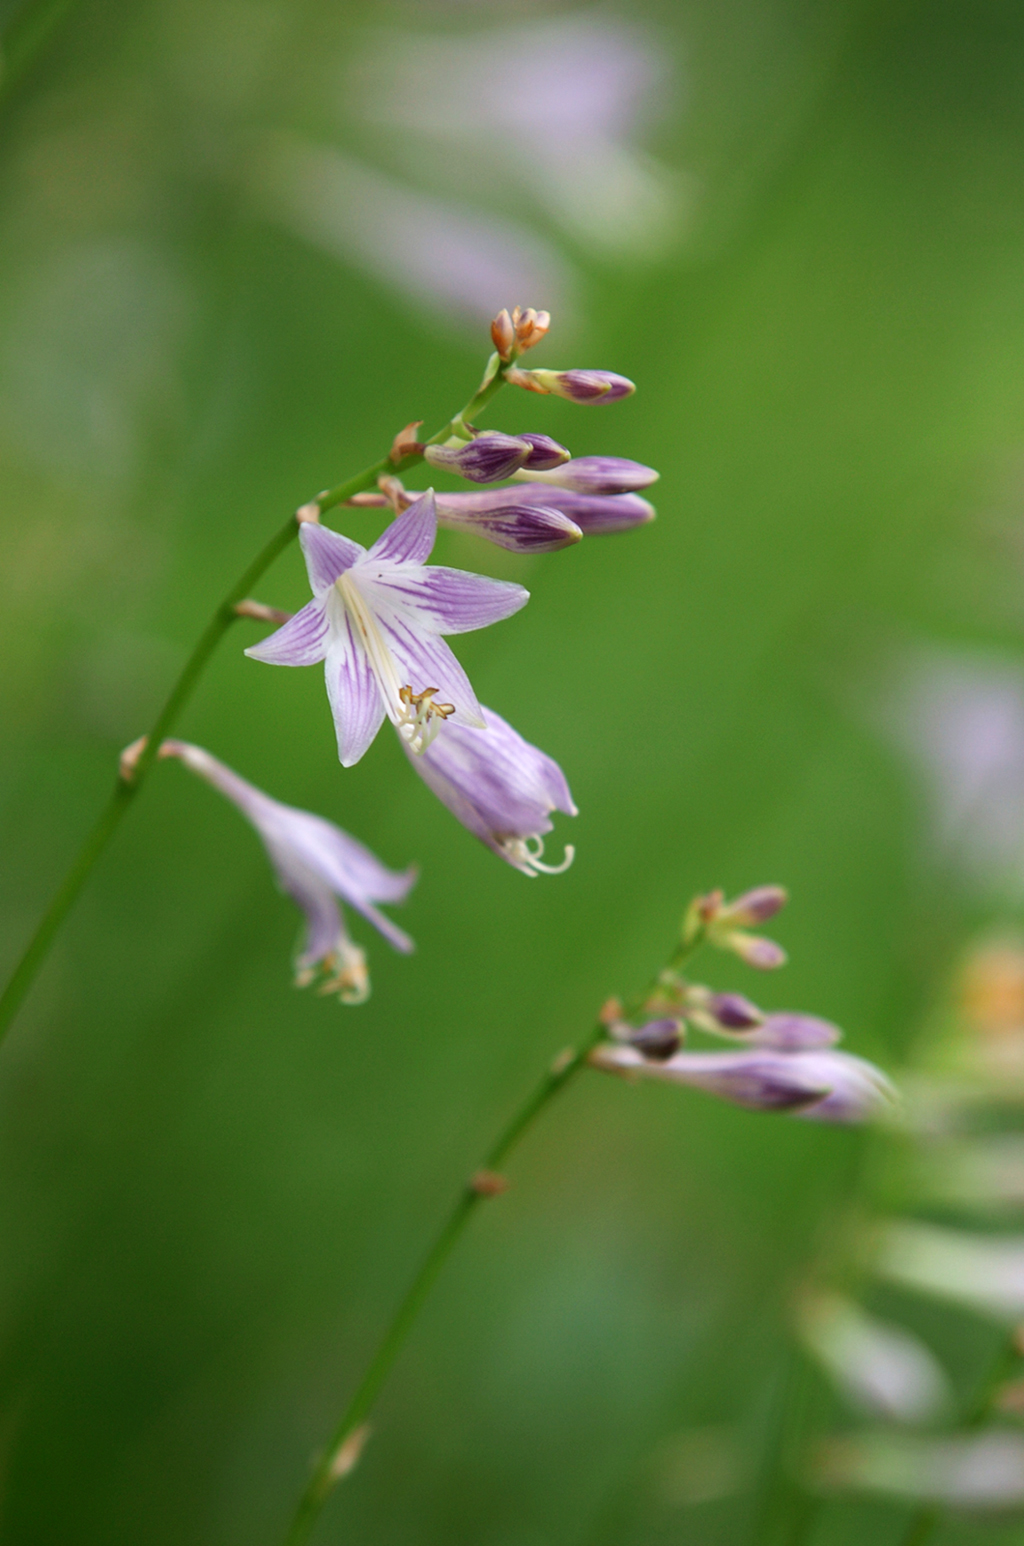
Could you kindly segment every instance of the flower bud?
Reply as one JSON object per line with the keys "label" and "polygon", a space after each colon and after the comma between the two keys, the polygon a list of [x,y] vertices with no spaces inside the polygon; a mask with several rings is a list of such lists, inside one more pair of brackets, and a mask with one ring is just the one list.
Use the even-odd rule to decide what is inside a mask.
{"label": "flower bud", "polygon": [[766,885],[749,890],[725,905],[719,914],[720,922],[747,927],[762,924],[777,914],[788,902],[788,893],[783,887],[776,885]]}
{"label": "flower bud", "polygon": [[767,938],[737,930],[723,933],[714,933],[711,940],[720,948],[730,950],[751,967],[765,971],[778,969],[786,964],[788,957],[781,946]]}
{"label": "flower bud", "polygon": [[507,309],[503,309],[492,321],[490,331],[492,341],[501,360],[506,363],[511,359],[513,346],[516,340],[515,330],[511,318]]}
{"label": "flower bud", "polygon": [[424,452],[425,461],[438,469],[454,472],[471,481],[481,483],[495,482],[506,478],[523,465],[531,453],[532,447],[523,439],[493,431],[480,434],[470,441],[446,446],[427,445]]}
{"label": "flower bud", "polygon": [[636,385],[624,377],[608,371],[582,370],[559,371],[546,369],[528,370],[513,367],[505,373],[507,382],[544,395],[554,394],[580,404],[615,401],[633,394]]}
{"label": "flower bud", "polygon": [[792,1012],[781,1012],[768,1015],[745,1041],[749,1044],[793,1051],[835,1046],[842,1038],[842,1030],[832,1023],[818,1017]]}
{"label": "flower bud", "polygon": [[545,311],[537,311],[532,308],[521,309],[517,306],[513,312],[511,320],[519,352],[524,352],[533,347],[542,340],[549,330],[551,321],[550,314]]}
{"label": "flower bud", "polygon": [[569,463],[570,455],[569,451],[547,435],[532,433],[527,433],[517,437],[530,445],[531,449],[521,469],[522,473],[534,474],[558,467],[564,463]]}
{"label": "flower bud", "polygon": [[638,1028],[629,1028],[627,1038],[629,1044],[636,1049],[647,1059],[657,1061],[665,1061],[678,1051],[681,1043],[681,1025],[677,1019],[663,1018],[650,1021]]}
{"label": "flower bud", "polygon": [[765,1015],[752,1002],[740,994],[732,993],[718,993],[710,996],[704,1007],[723,1029],[737,1031],[747,1031],[759,1026],[765,1021]]}
{"label": "flower bud", "polygon": [[500,547],[513,552],[534,553],[554,551],[582,540],[583,531],[570,517],[559,510],[524,500],[519,489],[509,488],[476,493],[464,492],[438,494],[435,499],[439,526],[455,530],[468,530]]}
{"label": "flower bud", "polygon": [[633,529],[654,519],[656,512],[650,503],[637,494],[627,493],[609,496],[589,495],[555,486],[546,482],[525,482],[517,485],[515,492],[518,499],[561,511],[588,535],[605,535]]}
{"label": "flower bud", "polygon": [[[587,456],[571,459],[545,473],[541,481],[561,489],[571,490],[584,495],[616,495],[634,492],[645,488],[657,481],[660,475],[657,471],[632,460],[608,456]],[[521,480],[538,469],[539,464],[528,461],[516,477]]]}

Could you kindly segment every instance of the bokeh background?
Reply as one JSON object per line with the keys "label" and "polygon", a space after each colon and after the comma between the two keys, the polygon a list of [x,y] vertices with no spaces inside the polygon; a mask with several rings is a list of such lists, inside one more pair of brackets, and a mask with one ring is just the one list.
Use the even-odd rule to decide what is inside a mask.
{"label": "bokeh background", "polygon": [[[259,629],[243,622],[215,660],[180,729],[278,797],[323,813],[423,877],[400,917],[420,948],[407,960],[367,933],[375,993],[358,1011],[293,991],[288,967],[296,922],[252,833],[225,802],[174,765],[161,768],[89,886],[3,1050],[0,1072],[0,1536],[16,1546],[257,1546],[278,1541],[304,1474],[456,1186],[548,1058],[660,963],[693,891],[781,880],[795,898],[778,929],[793,965],[768,981],[719,959],[708,980],[841,1022],[851,1048],[896,1069],[974,929],[1016,911],[1024,882],[1024,12],[1009,0],[942,0],[881,6],[805,0],[474,0],[80,0],[0,105],[1,951],[12,962],[108,789],[118,749],[143,730],[217,598],[291,507],[377,457],[410,418],[439,424],[475,387],[494,309],[521,301],[556,313],[537,363],[615,368],[638,381],[635,399],[595,410],[506,391],[487,421],[659,466],[655,525],[530,561],[442,533],[438,558],[528,584],[526,612],[458,646],[480,695],[565,767],[582,814],[558,828],[579,850],[567,876],[529,882],[485,851],[433,800],[385,734],[355,770],[339,769],[320,671],[270,671],[241,655]],[[786,1294],[855,1183],[861,1137],[742,1113],[692,1093],[584,1078],[515,1158],[513,1190],[481,1216],[446,1272],[378,1408],[375,1436],[317,1537],[376,1546],[728,1546],[751,1539],[757,1469],[784,1347]],[[837,1498],[818,1515],[815,1542],[896,1542],[907,1511]],[[259,590],[281,607],[305,597],[299,553],[289,552]],[[1019,1524],[951,1521],[946,1541],[1018,1541]],[[965,1331],[964,1380],[986,1348]],[[379,518],[352,513],[348,531],[370,538]]]}

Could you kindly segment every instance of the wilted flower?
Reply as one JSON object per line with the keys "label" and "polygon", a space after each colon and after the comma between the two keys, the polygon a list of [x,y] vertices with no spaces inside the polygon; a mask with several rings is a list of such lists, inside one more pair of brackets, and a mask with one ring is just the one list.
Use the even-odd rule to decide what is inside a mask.
{"label": "wilted flower", "polygon": [[605,371],[576,369],[565,371],[542,369],[527,370],[514,366],[506,372],[505,378],[508,383],[545,395],[554,394],[580,404],[616,401],[634,394],[635,384],[621,375]]}
{"label": "wilted flower", "polygon": [[484,726],[483,716],[468,679],[441,635],[475,630],[513,614],[528,601],[528,592],[520,586],[445,567],[425,565],[437,532],[433,492],[429,490],[386,529],[369,551],[345,536],[313,523],[303,523],[300,536],[314,597],[292,620],[245,654],[268,663],[297,666],[324,661],[328,695],[336,725],[340,760],[348,767],[360,760],[387,714],[410,749],[419,753],[428,746],[442,720],[457,714],[461,726]]}
{"label": "wilted flower", "polygon": [[920,1339],[907,1330],[867,1314],[858,1304],[842,1295],[817,1293],[806,1296],[799,1308],[799,1328],[803,1341],[851,1402],[865,1412],[902,1422],[924,1422],[941,1414],[950,1404],[950,1386],[940,1363]]}
{"label": "wilted flower", "polygon": [[[656,482],[660,475],[653,469],[629,459],[596,455],[564,460],[542,475],[540,481],[556,487],[588,495],[610,496],[639,491]],[[533,474],[540,464],[534,462],[525,464],[528,471],[516,472],[515,477],[520,480]]]}
{"label": "wilted flower", "polygon": [[298,987],[319,980],[321,994],[337,993],[345,1003],[360,1003],[369,995],[369,982],[363,950],[349,938],[336,897],[358,910],[398,951],[412,952],[414,942],[374,905],[403,901],[417,877],[413,868],[398,873],[385,867],[365,846],[325,819],[274,800],[203,749],[187,743],[169,740],[162,743],[159,756],[176,758],[231,800],[258,831],[281,887],[306,915],[305,941],[295,963]]}
{"label": "wilted flower", "polygon": [[565,777],[555,761],[529,743],[491,709],[481,709],[486,730],[472,729],[449,720],[422,755],[409,757],[417,772],[457,819],[501,857],[527,875],[561,872],[571,864],[575,849],[567,845],[562,863],[554,867],[543,862],[544,835],[552,830],[551,811],[558,810],[570,815],[577,814]]}
{"label": "wilted flower", "polygon": [[634,1073],[697,1087],[750,1110],[783,1111],[811,1120],[845,1124],[860,1123],[880,1116],[894,1105],[897,1092],[877,1067],[848,1053],[831,1050],[785,1052],[768,1049],[728,1052],[679,1052],[664,1062],[649,1062],[631,1046],[607,1044],[595,1048],[590,1063],[609,1072]]}

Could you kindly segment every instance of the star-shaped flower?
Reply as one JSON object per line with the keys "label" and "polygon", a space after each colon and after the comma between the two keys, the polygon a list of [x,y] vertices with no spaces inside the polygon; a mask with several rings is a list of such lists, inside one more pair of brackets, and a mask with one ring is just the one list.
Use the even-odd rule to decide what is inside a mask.
{"label": "star-shaped flower", "polygon": [[370,746],[386,715],[413,752],[425,751],[443,720],[453,716],[457,724],[485,729],[482,711],[467,677],[441,636],[482,628],[521,609],[530,594],[518,585],[440,566],[425,566],[435,540],[437,520],[432,490],[399,516],[368,551],[356,542],[316,523],[303,522],[300,535],[314,599],[274,634],[244,653],[267,663],[296,666],[325,662],[327,691],[337,731],[340,760],[345,767],[355,764]]}

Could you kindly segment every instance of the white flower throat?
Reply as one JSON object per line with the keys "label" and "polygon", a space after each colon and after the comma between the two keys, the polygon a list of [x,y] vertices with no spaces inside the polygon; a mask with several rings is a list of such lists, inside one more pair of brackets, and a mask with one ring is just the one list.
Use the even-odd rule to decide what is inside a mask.
{"label": "white flower throat", "polygon": [[360,592],[347,570],[335,581],[335,586],[358,638],[362,643],[380,690],[388,716],[413,752],[421,755],[432,742],[443,722],[456,712],[454,704],[434,702],[438,687],[426,686],[415,692],[411,684],[402,684],[395,662],[372,608]]}

